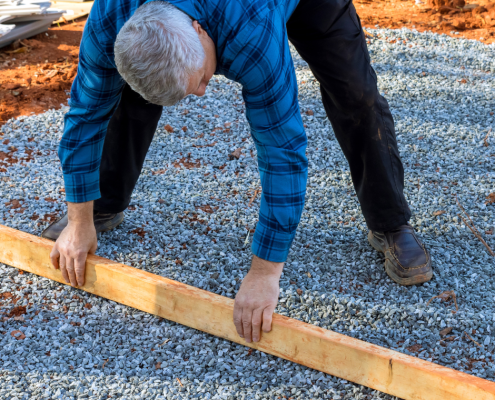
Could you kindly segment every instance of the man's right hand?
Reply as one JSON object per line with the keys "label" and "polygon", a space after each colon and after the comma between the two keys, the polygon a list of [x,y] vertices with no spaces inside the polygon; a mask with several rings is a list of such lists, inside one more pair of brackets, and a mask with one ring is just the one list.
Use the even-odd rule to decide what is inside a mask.
{"label": "man's right hand", "polygon": [[85,279],[85,264],[88,253],[94,254],[97,247],[97,238],[93,220],[93,201],[85,203],[68,203],[68,217],[69,221],[67,227],[63,230],[55,244],[50,254],[51,262],[56,269],[60,269],[66,282],[74,286],[80,286],[84,285]]}

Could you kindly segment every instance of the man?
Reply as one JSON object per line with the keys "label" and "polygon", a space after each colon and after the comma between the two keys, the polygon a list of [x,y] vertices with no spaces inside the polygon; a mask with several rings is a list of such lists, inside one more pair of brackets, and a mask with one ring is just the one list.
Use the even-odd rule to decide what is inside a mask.
{"label": "man", "polygon": [[46,230],[43,235],[57,240],[51,255],[52,263],[72,285],[84,285],[85,257],[97,249],[96,232],[114,228],[121,222],[162,111],[162,106],[172,105],[190,94],[202,96],[213,73],[221,74],[242,84],[247,117],[258,153],[258,161],[263,191],[258,223],[253,239],[251,268],[243,281],[235,301],[234,322],[238,332],[247,342],[259,340],[261,331],[269,331],[279,292],[279,280],[303,209],[307,177],[306,138],[297,100],[297,85],[288,42],[292,42],[320,83],[323,103],[338,140],[349,162],[354,185],[370,232],[369,240],[373,247],[386,254],[385,269],[396,282],[407,285],[425,282],[432,277],[430,256],[407,223],[411,214],[403,194],[403,169],[396,143],[393,120],[386,100],[379,94],[361,25],[350,0],[169,0],[98,0],[94,5],[86,25],[81,45],[78,73],[74,82],[59,153],[63,169],[69,213]]}

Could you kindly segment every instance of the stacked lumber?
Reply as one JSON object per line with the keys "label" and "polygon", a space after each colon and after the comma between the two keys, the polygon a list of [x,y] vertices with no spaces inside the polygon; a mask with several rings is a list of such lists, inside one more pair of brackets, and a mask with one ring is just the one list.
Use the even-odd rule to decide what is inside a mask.
{"label": "stacked lumber", "polygon": [[65,11],[60,9],[51,8],[52,2],[44,0],[0,0],[0,48],[9,45],[17,40],[21,40],[47,31],[53,21],[58,20]]}
{"label": "stacked lumber", "polygon": [[54,0],[52,4],[53,7],[62,9],[67,10],[60,19],[53,22],[53,24],[66,23],[73,20],[86,16],[90,13],[94,0],[78,0],[62,1]]}

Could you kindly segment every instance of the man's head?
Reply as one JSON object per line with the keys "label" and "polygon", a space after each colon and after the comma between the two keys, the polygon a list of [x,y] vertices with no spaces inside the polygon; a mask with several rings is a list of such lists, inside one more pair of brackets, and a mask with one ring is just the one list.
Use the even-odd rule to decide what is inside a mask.
{"label": "man's head", "polygon": [[153,1],[140,6],[131,18],[124,24],[117,37],[114,48],[116,65],[119,72],[132,89],[140,94],[151,103],[167,106],[173,105],[189,94],[200,96],[204,95],[206,87],[216,68],[216,59],[215,44],[198,22],[193,20],[186,14],[167,2],[161,1]]}

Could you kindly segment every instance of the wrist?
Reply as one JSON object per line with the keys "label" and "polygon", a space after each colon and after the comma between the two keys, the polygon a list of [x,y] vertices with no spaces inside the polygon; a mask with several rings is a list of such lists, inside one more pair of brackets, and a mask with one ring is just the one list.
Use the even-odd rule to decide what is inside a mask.
{"label": "wrist", "polygon": [[93,216],[93,201],[82,203],[68,203],[68,220],[70,224],[79,225],[94,225]]}
{"label": "wrist", "polygon": [[76,221],[69,220],[67,226],[72,227],[70,228],[83,229],[94,228],[94,223],[93,221],[79,220],[74,220]]}
{"label": "wrist", "polygon": [[250,272],[255,273],[258,275],[269,276],[276,276],[280,277],[283,271],[284,263],[282,262],[274,262],[266,260],[260,258],[253,254],[252,266],[251,264]]}

